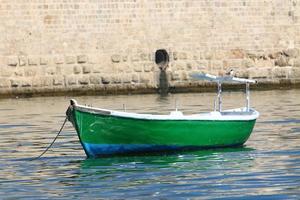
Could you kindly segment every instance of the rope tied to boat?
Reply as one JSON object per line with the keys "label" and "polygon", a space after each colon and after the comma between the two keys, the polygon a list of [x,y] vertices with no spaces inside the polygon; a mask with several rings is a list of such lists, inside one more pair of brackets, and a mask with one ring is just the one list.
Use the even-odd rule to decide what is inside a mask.
{"label": "rope tied to boat", "polygon": [[56,136],[48,147],[38,156],[32,159],[33,160],[39,159],[40,158],[50,149],[55,142],[57,138],[58,138],[64,127],[67,121],[68,121],[68,117],[66,116],[64,121],[59,131]]}
{"label": "rope tied to boat", "polygon": [[71,99],[71,103],[66,112],[66,116],[64,121],[59,131],[56,136],[48,147],[38,156],[32,159],[33,160],[35,160],[41,158],[52,146],[61,133],[67,121],[70,121],[72,124],[72,119],[71,117],[73,109],[74,102]]}

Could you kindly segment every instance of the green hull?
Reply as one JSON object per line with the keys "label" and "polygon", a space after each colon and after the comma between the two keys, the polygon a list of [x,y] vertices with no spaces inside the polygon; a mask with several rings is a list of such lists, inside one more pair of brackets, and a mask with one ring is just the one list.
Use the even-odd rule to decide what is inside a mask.
{"label": "green hull", "polygon": [[146,151],[174,150],[182,148],[197,147],[202,148],[235,146],[244,144],[250,135],[253,129],[256,120],[180,120],[160,120],[136,119],[78,110],[76,108],[72,110],[72,122],[75,127],[82,145],[85,151],[88,156],[96,156],[129,153],[136,153]]}

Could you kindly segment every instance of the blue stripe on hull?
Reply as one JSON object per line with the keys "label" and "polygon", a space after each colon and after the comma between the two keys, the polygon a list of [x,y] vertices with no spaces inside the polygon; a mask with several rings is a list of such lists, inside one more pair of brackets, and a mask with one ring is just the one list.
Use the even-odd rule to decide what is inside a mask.
{"label": "blue stripe on hull", "polygon": [[142,153],[161,152],[167,152],[179,150],[190,149],[196,148],[194,147],[182,146],[168,145],[161,145],[141,144],[97,144],[83,143],[84,148],[89,157],[106,156],[110,155],[127,154],[134,154],[134,153],[138,154]]}

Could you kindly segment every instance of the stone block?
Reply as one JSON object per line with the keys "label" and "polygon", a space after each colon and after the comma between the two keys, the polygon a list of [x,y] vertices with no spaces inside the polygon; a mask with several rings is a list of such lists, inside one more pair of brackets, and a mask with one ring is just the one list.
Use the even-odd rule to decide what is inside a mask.
{"label": "stone block", "polygon": [[123,62],[127,62],[128,60],[128,56],[126,55],[122,57]]}
{"label": "stone block", "polygon": [[126,70],[125,69],[123,65],[116,65],[118,66],[113,66],[114,72],[115,73],[122,73]]}
{"label": "stone block", "polygon": [[246,57],[253,60],[257,59],[257,55],[256,54],[251,52],[250,54],[249,51],[246,55]]}
{"label": "stone block", "polygon": [[170,65],[173,71],[174,70],[184,70],[186,65],[186,63],[182,61],[177,61],[170,64]]}
{"label": "stone block", "polygon": [[75,74],[80,74],[82,71],[82,67],[81,66],[75,65],[73,68],[74,75]]}
{"label": "stone block", "polygon": [[149,61],[150,59],[150,55],[145,53],[141,53],[143,54],[140,54],[140,60],[143,61]]}
{"label": "stone block", "polygon": [[180,60],[184,60],[188,59],[188,56],[186,52],[180,52],[178,56],[178,57]]}
{"label": "stone block", "polygon": [[245,56],[246,55],[244,50],[240,49],[233,49],[231,50],[230,51],[228,57],[231,59],[243,59]]}
{"label": "stone block", "polygon": [[102,84],[102,77],[101,76],[97,74],[98,75],[91,75],[89,79],[90,79],[90,83],[93,84],[97,85]]}
{"label": "stone block", "polygon": [[277,59],[275,61],[275,66],[280,66],[281,67],[288,66],[288,62],[289,60],[286,56],[282,55]]}
{"label": "stone block", "polygon": [[91,68],[93,68],[93,73],[101,73],[102,71],[102,67],[101,66],[97,64],[98,65],[95,65]]}
{"label": "stone block", "polygon": [[79,84],[84,85],[88,85],[89,83],[89,77],[87,76],[83,76],[79,78],[78,79]]}
{"label": "stone block", "polygon": [[76,57],[71,55],[67,55],[69,56],[65,56],[65,63],[68,64],[75,64],[76,62]]}
{"label": "stone block", "polygon": [[48,87],[53,85],[53,77],[51,76],[46,76],[42,77],[43,86],[44,86]]}
{"label": "stone block", "polygon": [[32,80],[32,86],[35,87],[39,87],[43,86],[43,82],[41,78],[39,77],[34,77]]}
{"label": "stone block", "polygon": [[254,60],[247,58],[243,60],[242,63],[242,68],[248,68],[255,67],[255,63]]}
{"label": "stone block", "polygon": [[294,65],[292,66],[296,67],[299,67],[300,69],[300,58],[296,58],[294,61]]}
{"label": "stone block", "polygon": [[24,76],[24,69],[18,68],[20,69],[17,69],[14,73],[15,76],[19,76],[20,77]]}
{"label": "stone block", "polygon": [[286,78],[290,80],[293,78],[292,71],[293,67],[289,66],[284,68],[287,68],[285,69],[286,71]]}
{"label": "stone block", "polygon": [[268,56],[270,59],[277,59],[283,54],[280,52],[271,52],[273,53],[269,53]]}
{"label": "stone block", "polygon": [[64,77],[62,76],[57,76],[53,77],[53,85],[55,86],[59,86],[64,84]]}
{"label": "stone block", "polygon": [[287,78],[288,75],[290,70],[290,67],[276,67],[272,69],[272,77],[275,78]]}
{"label": "stone block", "polygon": [[250,78],[257,79],[266,78],[264,79],[269,78],[271,77],[271,72],[272,68],[258,68],[254,67],[256,68],[248,68],[247,73],[248,73],[248,77]]}
{"label": "stone block", "polygon": [[133,64],[133,68],[135,72],[142,72],[143,68],[143,66],[140,62],[139,64]]}
{"label": "stone block", "polygon": [[57,65],[56,67],[55,65],[56,74],[59,75],[63,74],[64,68],[64,66],[62,65]]}
{"label": "stone block", "polygon": [[25,79],[21,80],[21,86],[24,87],[31,87],[32,85],[32,81],[29,79]]}
{"label": "stone block", "polygon": [[12,79],[10,80],[11,84],[11,87],[15,87],[13,88],[20,86],[21,85],[21,81],[17,79]]}
{"label": "stone block", "polygon": [[37,57],[29,57],[28,60],[28,65],[38,65],[39,63],[39,58]]}
{"label": "stone block", "polygon": [[207,60],[209,60],[213,59],[214,55],[213,52],[207,51],[205,52],[203,52],[203,58]]}
{"label": "stone block", "polygon": [[7,61],[7,65],[9,66],[13,66],[14,67],[18,65],[18,58],[14,56],[10,56],[12,57],[8,57]]}
{"label": "stone block", "polygon": [[236,77],[243,78],[249,78],[249,71],[246,69],[240,69],[235,75]]}
{"label": "stone block", "polygon": [[1,76],[4,77],[9,77],[13,75],[14,73],[14,72],[13,68],[9,68],[7,67],[0,70],[0,72]]}
{"label": "stone block", "polygon": [[176,81],[180,80],[180,74],[177,72],[172,72],[171,75],[171,79],[172,81]]}
{"label": "stone block", "polygon": [[183,52],[173,52],[173,59],[176,60],[186,60],[188,58],[187,53]]}
{"label": "stone block", "polygon": [[37,74],[37,70],[33,68],[28,68],[30,69],[24,69],[24,75],[27,77],[31,77],[36,75]]}
{"label": "stone block", "polygon": [[131,76],[132,82],[137,83],[139,82],[139,78],[138,74],[132,74],[132,78]]}
{"label": "stone block", "polygon": [[260,60],[256,60],[255,63],[255,67],[263,68],[266,67],[274,67],[274,60],[268,59],[266,60],[262,59],[258,59]]}
{"label": "stone block", "polygon": [[109,84],[111,81],[111,77],[108,75],[105,75],[101,76],[102,83],[105,84]]}
{"label": "stone block", "polygon": [[181,76],[182,80],[186,81],[190,79],[190,78],[187,72],[183,71],[182,73],[181,71]]}
{"label": "stone block", "polygon": [[146,72],[150,72],[154,70],[154,64],[152,64],[146,63],[148,64],[144,64],[144,71]]}
{"label": "stone block", "polygon": [[127,64],[123,64],[125,65],[119,66],[121,67],[123,72],[128,73],[132,73],[133,71],[132,67],[129,65]]}
{"label": "stone block", "polygon": [[300,79],[300,68],[292,68],[291,70],[291,74],[290,78],[299,79]]}
{"label": "stone block", "polygon": [[150,74],[141,74],[140,77],[140,82],[146,84],[150,83],[151,82],[151,78]]}
{"label": "stone block", "polygon": [[112,81],[110,82],[117,84],[121,83],[122,81],[121,76],[117,75],[115,75],[112,77]]}
{"label": "stone block", "polygon": [[140,59],[139,55],[132,55],[131,58],[132,63],[133,62],[137,62],[141,60]]}
{"label": "stone block", "polygon": [[214,55],[214,59],[218,60],[222,60],[226,58],[226,54],[225,51],[221,50],[216,50],[218,51],[215,51]]}
{"label": "stone block", "polygon": [[9,79],[5,78],[0,78],[0,88],[9,88],[11,85],[11,83]]}
{"label": "stone block", "polygon": [[199,55],[200,60],[205,60],[205,52],[200,52]]}
{"label": "stone block", "polygon": [[193,60],[199,60],[200,59],[200,55],[198,54],[194,54],[192,57]]}
{"label": "stone block", "polygon": [[206,60],[200,60],[196,62],[196,69],[201,70],[209,69],[208,68],[208,61]]}
{"label": "stone block", "polygon": [[286,55],[288,57],[295,58],[299,56],[300,54],[299,49],[294,48],[290,48],[290,49],[283,50],[284,55]]}
{"label": "stone block", "polygon": [[56,64],[63,64],[64,62],[64,57],[60,55],[58,55],[53,58],[53,62]]}
{"label": "stone block", "polygon": [[288,66],[294,66],[295,58],[289,58],[288,62]]}
{"label": "stone block", "polygon": [[62,75],[66,75],[68,76],[74,74],[74,71],[73,66],[65,64],[63,65],[56,66],[57,70],[57,74]]}
{"label": "stone block", "polygon": [[88,62],[88,56],[86,55],[78,55],[77,58],[77,62],[80,64]]}
{"label": "stone block", "polygon": [[188,70],[192,70],[194,66],[195,65],[190,62],[187,62],[186,65],[186,69]]}
{"label": "stone block", "polygon": [[228,60],[224,60],[223,63],[223,69],[227,71],[227,70],[234,69],[242,68],[243,64],[243,59],[226,59]]}
{"label": "stone block", "polygon": [[46,57],[40,57],[40,65],[47,65],[48,63],[48,58]]}
{"label": "stone block", "polygon": [[111,56],[111,61],[114,63],[119,63],[120,62],[122,58],[121,55],[117,54],[115,54]]}
{"label": "stone block", "polygon": [[77,84],[77,80],[76,76],[74,76],[70,75],[72,76],[67,76],[66,80],[67,78],[67,84],[70,85],[76,85]]}
{"label": "stone block", "polygon": [[91,73],[92,69],[92,67],[88,65],[86,65],[82,67],[83,72],[84,74]]}
{"label": "stone block", "polygon": [[223,61],[219,60],[212,60],[210,61],[211,65],[211,69],[214,70],[219,70],[223,69]]}
{"label": "stone block", "polygon": [[[95,64],[99,63],[100,58],[99,57],[97,54],[90,54],[88,58],[88,63],[91,64]],[[101,61],[100,62],[101,64]]]}
{"label": "stone block", "polygon": [[47,67],[45,71],[46,75],[52,75],[56,74],[56,68],[52,67],[48,67],[48,69]]}
{"label": "stone block", "polygon": [[25,66],[27,63],[27,58],[24,56],[19,56],[19,66]]}
{"label": "stone block", "polygon": [[124,83],[131,83],[132,79],[132,76],[130,74],[126,74],[122,76],[123,82]]}
{"label": "stone block", "polygon": [[[155,54],[154,53],[150,53],[148,54],[149,60],[150,61],[153,63],[155,63]],[[173,60],[173,59],[172,55],[174,54],[170,53],[169,54],[169,60]]]}

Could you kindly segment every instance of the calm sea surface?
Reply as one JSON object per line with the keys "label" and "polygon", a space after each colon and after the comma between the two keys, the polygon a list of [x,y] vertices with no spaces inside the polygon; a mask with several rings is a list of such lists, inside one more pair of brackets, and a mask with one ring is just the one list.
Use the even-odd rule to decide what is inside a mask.
{"label": "calm sea surface", "polygon": [[[273,91],[252,91],[251,100],[253,107],[259,111],[261,115],[251,136],[243,148],[221,149],[205,151],[183,152],[171,155],[102,158],[96,159],[87,159],[74,130],[69,121],[54,146],[40,159],[29,161],[34,157],[39,155],[52,140],[55,136],[65,118],[65,111],[71,97],[59,97],[12,99],[0,99],[0,199],[139,199],[272,199],[300,199],[300,90],[275,90]],[[79,103],[100,107],[121,110],[124,103],[128,111],[154,113],[167,113],[174,109],[175,101],[177,99],[180,110],[186,113],[204,112],[213,109],[214,93],[174,94],[161,99],[158,95],[107,96],[96,96],[75,97]],[[244,102],[243,94],[238,92],[224,93],[224,108],[231,108],[243,106]]]}

